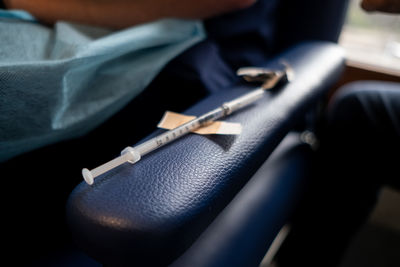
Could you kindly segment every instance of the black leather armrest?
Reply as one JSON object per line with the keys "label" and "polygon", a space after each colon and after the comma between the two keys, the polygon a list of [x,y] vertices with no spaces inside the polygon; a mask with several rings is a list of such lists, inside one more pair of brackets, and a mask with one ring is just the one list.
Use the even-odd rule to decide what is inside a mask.
{"label": "black leather armrest", "polygon": [[[146,156],[133,166],[125,164],[98,178],[93,186],[82,183],[76,187],[70,196],[67,206],[67,216],[72,232],[80,247],[93,257],[106,265],[131,265],[143,263],[147,266],[168,264],[185,251],[228,203],[267,158],[283,138],[337,79],[343,68],[343,51],[333,44],[319,42],[302,44],[289,50],[276,58],[285,60],[290,63],[295,72],[295,79],[278,90],[269,92],[255,104],[229,116],[226,121],[241,122],[243,129],[241,136],[202,136],[190,134]],[[219,106],[223,103],[254,89],[252,85],[238,86],[229,90],[209,96],[185,112],[185,114],[199,115]]]}

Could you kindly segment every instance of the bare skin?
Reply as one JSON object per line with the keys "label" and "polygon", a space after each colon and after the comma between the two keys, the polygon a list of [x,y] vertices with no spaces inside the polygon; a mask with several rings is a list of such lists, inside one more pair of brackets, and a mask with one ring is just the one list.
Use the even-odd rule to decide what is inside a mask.
{"label": "bare skin", "polygon": [[400,13],[400,0],[363,0],[361,4],[361,7],[365,10],[369,12],[377,11],[391,13]]}
{"label": "bare skin", "polygon": [[5,0],[4,2],[7,8],[12,9],[22,9],[28,11],[41,21],[45,23],[52,24],[59,20],[71,21],[86,24],[101,26],[111,28],[122,28],[163,18],[171,17],[189,19],[203,19],[223,13],[247,7],[253,4],[257,0],[205,0],[199,1],[177,0],[34,0]]}

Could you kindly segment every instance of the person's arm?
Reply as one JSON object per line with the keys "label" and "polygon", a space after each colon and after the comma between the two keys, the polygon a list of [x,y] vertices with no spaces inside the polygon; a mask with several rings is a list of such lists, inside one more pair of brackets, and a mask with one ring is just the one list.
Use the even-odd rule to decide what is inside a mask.
{"label": "person's arm", "polygon": [[41,21],[51,24],[58,20],[63,20],[113,28],[122,28],[162,18],[171,17],[191,19],[201,19],[242,8],[249,6],[257,0],[199,0],[195,1],[183,0],[38,0],[34,1],[30,0],[4,0],[5,5],[9,8],[16,9],[23,9],[28,11]]}
{"label": "person's arm", "polygon": [[361,3],[362,8],[367,11],[371,12],[372,11],[378,11],[392,13],[400,13],[400,0],[363,0]]}

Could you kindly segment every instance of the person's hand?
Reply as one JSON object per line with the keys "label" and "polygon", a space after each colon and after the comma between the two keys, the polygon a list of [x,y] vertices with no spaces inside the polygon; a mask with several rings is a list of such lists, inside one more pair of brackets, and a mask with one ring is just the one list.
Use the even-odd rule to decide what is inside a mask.
{"label": "person's hand", "polygon": [[361,7],[365,10],[370,12],[373,11],[378,11],[392,13],[400,13],[400,0],[362,0],[361,5]]}

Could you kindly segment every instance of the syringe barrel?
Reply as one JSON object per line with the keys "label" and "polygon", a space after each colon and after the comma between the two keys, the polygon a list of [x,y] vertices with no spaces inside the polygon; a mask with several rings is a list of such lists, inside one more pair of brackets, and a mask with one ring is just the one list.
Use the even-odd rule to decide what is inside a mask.
{"label": "syringe barrel", "polygon": [[224,117],[241,108],[254,102],[263,96],[265,90],[261,89],[258,89],[247,94],[232,101],[223,104],[222,106],[211,111],[180,126],[174,129],[168,131],[145,142],[133,148],[142,156],[149,153],[154,150],[171,142],[188,133],[193,130],[206,125],[214,121]]}
{"label": "syringe barrel", "polygon": [[198,118],[190,121],[174,129],[168,131],[145,142],[134,147],[135,150],[139,152],[141,156],[142,156],[149,153],[154,150],[171,142],[199,127],[200,125],[199,119]]}

